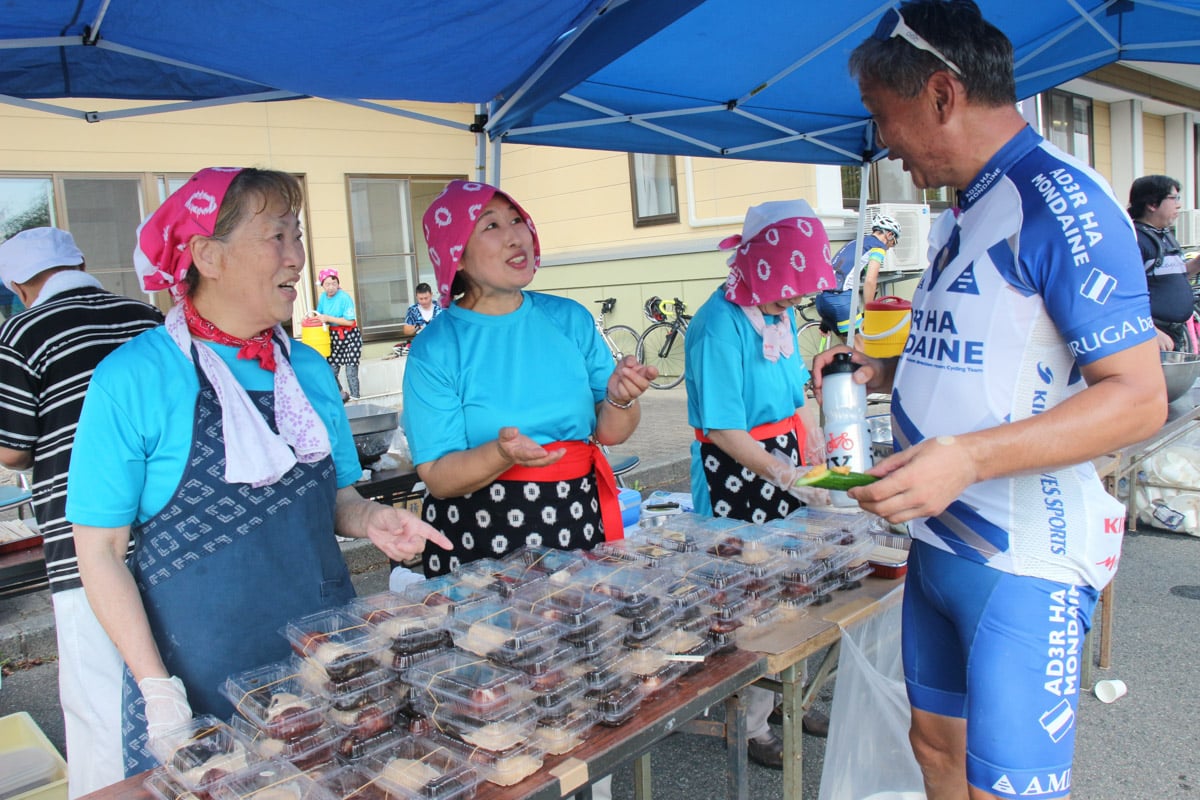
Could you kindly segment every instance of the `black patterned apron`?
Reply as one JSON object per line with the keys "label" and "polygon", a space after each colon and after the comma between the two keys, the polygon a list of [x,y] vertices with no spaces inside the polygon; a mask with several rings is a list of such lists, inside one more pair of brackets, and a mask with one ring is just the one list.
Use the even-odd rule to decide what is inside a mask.
{"label": "black patterned apron", "polygon": [[[183,680],[193,712],[229,719],[234,707],[217,691],[228,675],[288,657],[290,645],[278,631],[290,619],[343,604],[355,594],[334,533],[336,470],[331,456],[312,464],[297,464],[275,484],[258,488],[225,482],[224,434],[221,410],[210,382],[197,367],[201,388],[196,402],[190,458],[173,497],[157,515],[132,531],[136,546],[130,565],[166,670]],[[146,749],[145,703],[127,668],[123,690],[123,739],[126,777],[158,764]],[[274,432],[273,391],[248,393]]]}
{"label": "black patterned apron", "polygon": [[[713,515],[761,524],[771,520],[783,518],[805,505],[802,501],[745,467],[710,441],[700,441],[700,457],[709,491]],[[780,451],[796,465],[800,464],[800,440],[794,430],[755,440],[768,451]]]}

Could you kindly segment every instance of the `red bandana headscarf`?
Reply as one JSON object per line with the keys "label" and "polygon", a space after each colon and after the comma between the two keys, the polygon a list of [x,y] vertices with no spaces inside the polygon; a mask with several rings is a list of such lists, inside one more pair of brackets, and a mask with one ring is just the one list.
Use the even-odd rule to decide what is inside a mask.
{"label": "red bandana headscarf", "polygon": [[452,300],[451,286],[462,255],[480,213],[494,195],[499,194],[508,199],[525,221],[533,236],[534,260],[535,270],[540,263],[540,245],[535,225],[526,211],[506,193],[486,183],[455,180],[450,182],[423,215],[423,227],[430,257],[434,267],[441,308],[447,308]]}
{"label": "red bandana headscarf", "polygon": [[139,226],[134,254],[135,268],[147,293],[167,289],[177,303],[186,291],[184,280],[192,263],[189,243],[193,236],[212,236],[221,204],[230,185],[242,168],[215,167],[203,169],[193,175],[186,184],[176,191]]}

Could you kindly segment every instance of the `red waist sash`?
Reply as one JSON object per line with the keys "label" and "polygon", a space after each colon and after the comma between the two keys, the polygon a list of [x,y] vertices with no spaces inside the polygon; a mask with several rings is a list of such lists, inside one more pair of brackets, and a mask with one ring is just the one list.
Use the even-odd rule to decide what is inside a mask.
{"label": "red waist sash", "polygon": [[[806,429],[799,414],[794,414],[793,416],[776,421],[762,424],[751,428],[748,432],[752,438],[758,441],[792,432],[796,435],[800,453],[801,465],[807,465],[804,455],[806,436]],[[710,438],[700,429],[694,429],[696,441],[707,444],[712,443]]]}
{"label": "red waist sash", "polygon": [[529,467],[514,465],[499,476],[498,480],[545,482],[578,479],[594,472],[596,476],[598,497],[606,541],[615,541],[623,538],[623,527],[615,477],[606,457],[598,445],[589,442],[567,441],[543,445],[547,451],[565,448],[566,453],[558,462],[544,467]]}

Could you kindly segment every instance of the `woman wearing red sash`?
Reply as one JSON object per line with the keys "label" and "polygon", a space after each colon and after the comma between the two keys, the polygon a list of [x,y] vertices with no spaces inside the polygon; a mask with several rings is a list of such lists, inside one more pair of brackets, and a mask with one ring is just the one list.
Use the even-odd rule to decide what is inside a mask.
{"label": "woman wearing red sash", "polygon": [[529,215],[506,194],[487,184],[453,180],[424,214],[424,231],[445,313],[413,342],[405,372],[403,424],[419,475],[427,488],[423,517],[454,543],[451,552],[427,551],[423,565],[427,575],[445,574],[459,564],[487,557],[498,558],[525,543],[574,550],[623,536],[615,480],[599,446],[624,442],[641,418],[637,401],[657,372],[628,355],[616,368],[589,312],[574,300],[525,290],[534,277],[540,255],[539,239]]}
{"label": "woman wearing red sash", "polygon": [[[797,496],[780,487],[790,486],[800,464],[813,462],[805,454],[814,454],[820,464],[824,450],[817,418],[804,403],[808,371],[795,347],[796,337],[792,306],[805,295],[834,286],[834,275],[829,262],[830,244],[822,224],[805,201],[776,201],[749,208],[741,234],[721,241],[720,249],[732,249],[729,278],[697,312],[690,325],[685,343],[689,422],[697,431],[692,445],[691,482],[695,512],[759,523],[785,517],[806,502],[829,502],[823,490],[800,490]],[[782,742],[767,724],[775,696],[767,690],[751,688],[748,694],[749,757],[759,765],[782,769]],[[815,731],[819,722],[806,716],[805,729]]]}

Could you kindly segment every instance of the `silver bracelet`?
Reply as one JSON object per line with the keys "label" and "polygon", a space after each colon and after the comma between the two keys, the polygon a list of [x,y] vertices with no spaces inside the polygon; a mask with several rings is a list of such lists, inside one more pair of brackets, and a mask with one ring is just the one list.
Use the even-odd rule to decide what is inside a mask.
{"label": "silver bracelet", "polygon": [[621,410],[627,410],[632,407],[637,398],[633,398],[624,404],[614,401],[606,392],[605,398],[605,402],[614,407]]}

